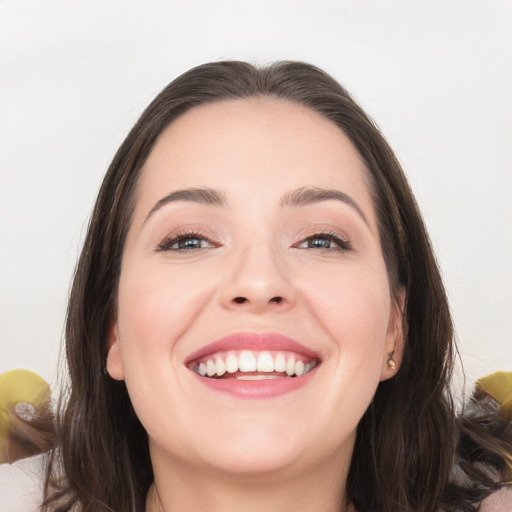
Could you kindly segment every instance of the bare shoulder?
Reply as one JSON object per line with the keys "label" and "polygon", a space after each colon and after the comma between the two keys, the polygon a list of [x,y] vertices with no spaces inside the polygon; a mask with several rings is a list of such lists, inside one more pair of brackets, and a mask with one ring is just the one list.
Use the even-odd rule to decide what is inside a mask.
{"label": "bare shoulder", "polygon": [[481,507],[480,512],[512,512],[512,486],[504,486],[498,491],[494,493],[484,500]]}

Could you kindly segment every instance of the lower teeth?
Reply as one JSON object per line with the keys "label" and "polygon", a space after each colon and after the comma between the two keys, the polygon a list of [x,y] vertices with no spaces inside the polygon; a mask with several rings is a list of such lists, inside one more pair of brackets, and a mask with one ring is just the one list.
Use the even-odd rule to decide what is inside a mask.
{"label": "lower teeth", "polygon": [[280,376],[276,375],[240,375],[235,377],[236,380],[263,380],[276,379],[281,378]]}

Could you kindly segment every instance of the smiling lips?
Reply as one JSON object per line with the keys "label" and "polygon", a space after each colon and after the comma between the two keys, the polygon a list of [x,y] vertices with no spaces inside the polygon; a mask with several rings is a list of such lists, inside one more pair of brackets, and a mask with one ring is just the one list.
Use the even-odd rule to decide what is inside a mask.
{"label": "smiling lips", "polygon": [[196,374],[200,381],[211,389],[244,398],[265,398],[275,396],[292,391],[306,384],[309,380],[312,370],[316,368],[320,361],[317,354],[296,341],[281,335],[273,334],[238,333],[219,340],[203,348],[187,359],[186,366]]}
{"label": "smiling lips", "polygon": [[300,376],[308,373],[316,364],[318,360],[307,358],[303,355],[286,352],[265,351],[259,352],[247,350],[239,351],[220,352],[195,362],[191,367],[196,373],[204,377],[217,378],[233,378],[251,380],[256,380]]}

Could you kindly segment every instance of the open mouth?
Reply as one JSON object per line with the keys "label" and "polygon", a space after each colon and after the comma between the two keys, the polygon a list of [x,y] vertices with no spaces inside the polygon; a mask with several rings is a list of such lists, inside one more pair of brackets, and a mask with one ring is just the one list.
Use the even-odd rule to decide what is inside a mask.
{"label": "open mouth", "polygon": [[259,380],[282,379],[296,378],[305,375],[311,371],[319,364],[319,360],[308,356],[288,351],[261,351],[243,350],[237,351],[232,350],[217,352],[188,363],[189,368],[200,376],[211,379]]}

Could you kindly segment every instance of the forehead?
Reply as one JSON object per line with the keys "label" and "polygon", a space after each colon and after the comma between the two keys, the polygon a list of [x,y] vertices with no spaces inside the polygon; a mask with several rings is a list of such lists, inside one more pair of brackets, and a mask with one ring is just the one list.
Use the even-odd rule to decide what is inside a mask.
{"label": "forehead", "polygon": [[308,186],[329,189],[335,188],[353,196],[358,202],[371,203],[367,186],[368,172],[356,148],[339,127],[320,114],[306,107],[285,100],[266,97],[256,97],[247,99],[225,100],[193,108],[169,125],[159,137],[145,164],[139,184],[139,198],[143,201],[154,202],[164,193],[183,188],[202,187],[221,189],[234,198],[246,195],[248,191],[261,197],[285,193],[290,190]]}

